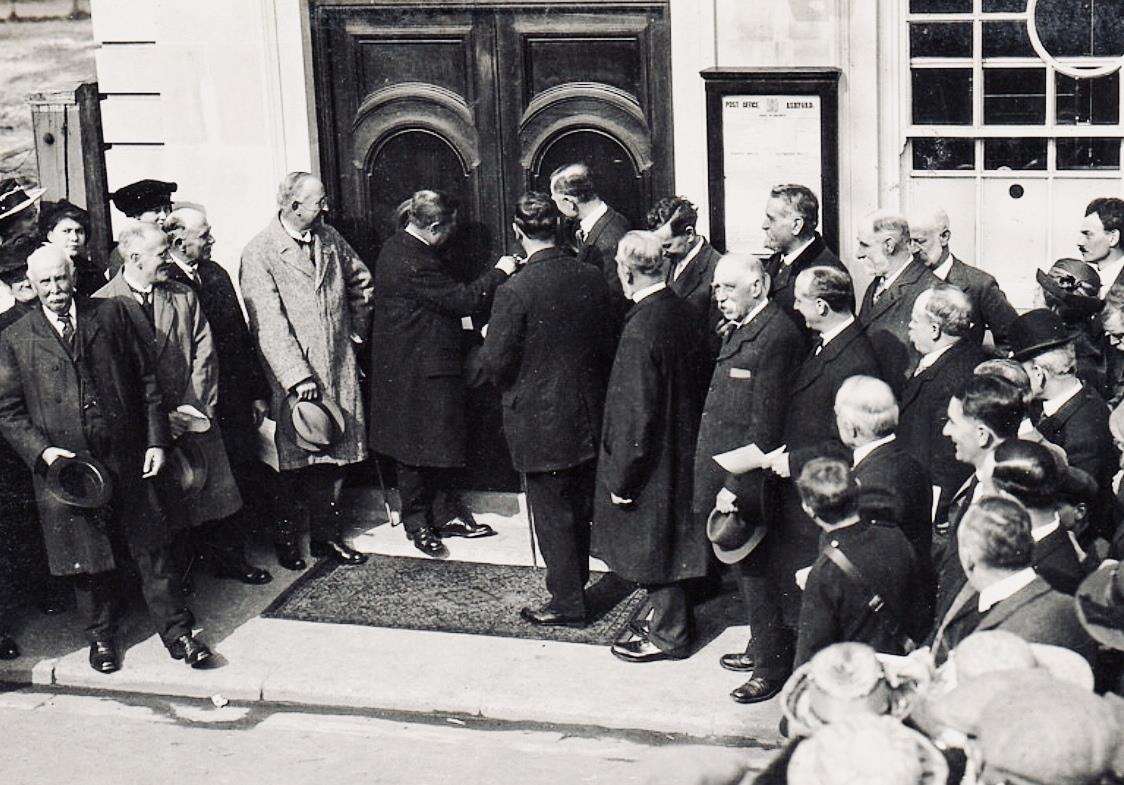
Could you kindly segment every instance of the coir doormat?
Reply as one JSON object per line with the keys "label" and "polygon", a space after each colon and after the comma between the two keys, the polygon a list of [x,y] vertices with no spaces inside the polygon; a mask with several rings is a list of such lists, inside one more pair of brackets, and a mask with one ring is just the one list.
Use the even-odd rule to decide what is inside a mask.
{"label": "coir doormat", "polygon": [[645,597],[645,592],[611,574],[594,574],[586,593],[592,620],[586,628],[538,627],[525,622],[518,615],[523,606],[538,607],[546,601],[543,570],[529,567],[372,555],[365,565],[355,567],[335,565],[324,559],[298,579],[263,612],[263,616],[282,619],[462,633],[607,645],[615,641]]}

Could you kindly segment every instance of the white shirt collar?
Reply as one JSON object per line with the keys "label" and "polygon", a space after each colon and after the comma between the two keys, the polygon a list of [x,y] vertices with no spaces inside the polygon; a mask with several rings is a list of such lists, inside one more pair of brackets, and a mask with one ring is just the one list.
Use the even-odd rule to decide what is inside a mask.
{"label": "white shirt collar", "polygon": [[767,305],[769,300],[763,299],[760,303],[747,314],[742,320],[737,323],[738,327],[744,326],[754,319]]}
{"label": "white shirt collar", "polygon": [[1043,401],[1042,410],[1044,416],[1052,416],[1070,400],[1081,391],[1082,387],[1081,382],[1075,379],[1069,389],[1058,395],[1050,398]]}
{"label": "white shirt collar", "polygon": [[[62,326],[57,314],[44,306],[41,307],[49,322],[59,335],[62,336]],[[72,299],[68,312],[72,328],[77,328],[76,317],[76,302]]]}
{"label": "white shirt collar", "polygon": [[978,605],[980,613],[985,613],[1000,602],[1009,598],[1034,581],[1036,574],[1032,567],[1027,567],[1004,578],[979,592]]}
{"label": "white shirt collar", "polygon": [[943,281],[947,281],[949,275],[955,259],[951,252],[949,252],[945,260],[932,270],[933,274]]}
{"label": "white shirt collar", "polygon": [[919,375],[925,370],[935,364],[940,357],[956,344],[952,343],[924,355],[919,360],[917,368],[914,373],[914,376]]}
{"label": "white shirt collar", "polygon": [[845,321],[841,323],[834,328],[826,332],[820,333],[820,339],[823,347],[826,347],[829,342],[835,338],[856,321],[853,315]]}
{"label": "white shirt collar", "polygon": [[672,280],[676,280],[681,275],[692,260],[697,256],[701,249],[704,240],[700,236],[685,256],[676,265],[673,272]]}
{"label": "white shirt collar", "polygon": [[809,238],[800,244],[792,249],[787,253],[782,255],[781,259],[784,266],[790,266],[795,260],[807,247],[811,245],[815,238],[814,234]]}
{"label": "white shirt collar", "polygon": [[1055,512],[1051,521],[1038,527],[1032,528],[1031,532],[1033,540],[1037,543],[1057,530],[1060,525],[1060,518],[1057,512]]}
{"label": "white shirt collar", "polygon": [[1112,261],[1105,261],[1094,265],[1098,270],[1099,275],[1101,279],[1101,288],[1099,292],[1099,297],[1103,299],[1121,271],[1124,267],[1124,255]]}
{"label": "white shirt collar", "polygon": [[181,259],[173,253],[170,256],[171,260],[187,275],[189,279],[196,280],[198,279],[198,266],[190,264],[184,260]]}
{"label": "white shirt collar", "polygon": [[633,293],[632,298],[634,302],[638,303],[647,297],[660,291],[666,288],[666,283],[662,281],[641,289]]}
{"label": "white shirt collar", "polygon": [[857,466],[862,460],[879,447],[894,441],[897,436],[892,433],[889,435],[868,443],[854,449],[852,467]]}
{"label": "white shirt collar", "polygon": [[894,282],[898,279],[906,267],[908,267],[912,260],[908,260],[895,271],[885,276],[880,286],[879,291],[885,291],[892,286]]}
{"label": "white shirt collar", "polygon": [[1020,424],[1017,435],[1021,439],[1026,439],[1034,433],[1035,429],[1033,422],[1029,418],[1024,417]]}
{"label": "white shirt collar", "polygon": [[311,230],[307,229],[303,232],[298,231],[287,223],[283,216],[279,215],[279,219],[282,226],[288,235],[299,242],[311,243],[313,239]]}
{"label": "white shirt collar", "polygon": [[608,209],[608,204],[603,202],[597,208],[580,220],[580,227],[585,237],[588,237],[594,226],[601,217],[607,213]]}
{"label": "white shirt collar", "polygon": [[134,291],[144,293],[150,293],[154,287],[151,283],[146,286],[143,286],[137,283],[130,277],[128,267],[122,267],[122,275],[127,285]]}

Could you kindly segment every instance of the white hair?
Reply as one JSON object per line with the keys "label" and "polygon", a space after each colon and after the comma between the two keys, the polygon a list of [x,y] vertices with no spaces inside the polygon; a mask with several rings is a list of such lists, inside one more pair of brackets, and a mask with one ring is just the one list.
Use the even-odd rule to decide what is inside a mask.
{"label": "white hair", "polygon": [[842,415],[864,435],[876,438],[882,438],[894,432],[898,424],[899,416],[899,408],[892,390],[884,381],[870,376],[856,375],[845,380],[840,387],[835,398],[835,408],[838,416]]}

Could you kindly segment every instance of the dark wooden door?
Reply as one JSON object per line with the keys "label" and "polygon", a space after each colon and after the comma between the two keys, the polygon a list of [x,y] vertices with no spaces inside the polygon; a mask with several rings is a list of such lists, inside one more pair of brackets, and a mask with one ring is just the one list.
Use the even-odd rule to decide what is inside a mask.
{"label": "dark wooden door", "polygon": [[[564,163],[581,160],[591,165],[600,194],[639,227],[649,204],[672,191],[669,30],[666,4],[568,3],[533,5],[523,2],[436,3],[390,2],[358,4],[343,0],[312,3],[315,76],[322,172],[332,208],[331,219],[371,265],[383,240],[398,228],[397,207],[415,191],[426,187],[453,193],[460,201],[461,230],[445,252],[449,265],[465,278],[479,273],[503,253],[517,250],[510,227],[513,203],[528,187],[549,190],[549,173]],[[512,490],[517,486],[499,430],[500,411],[494,390],[472,392],[469,483],[474,487]]]}

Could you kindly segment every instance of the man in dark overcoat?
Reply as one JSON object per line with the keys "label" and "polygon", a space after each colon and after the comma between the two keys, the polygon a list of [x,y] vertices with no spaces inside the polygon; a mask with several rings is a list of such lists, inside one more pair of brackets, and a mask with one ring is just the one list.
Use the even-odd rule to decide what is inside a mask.
{"label": "man in dark overcoat", "polygon": [[669,288],[689,305],[694,312],[715,354],[721,340],[715,331],[722,318],[712,295],[713,272],[722,255],[703,237],[696,232],[697,208],[684,197],[675,196],[662,198],[647,214],[648,227],[662,243],[663,252],[668,261],[667,282]]}
{"label": "man in dark overcoat", "polygon": [[599,272],[556,245],[561,215],[548,195],[532,191],[522,196],[515,206],[513,228],[528,257],[525,268],[498,289],[480,360],[483,372],[502,391],[504,428],[514,468],[525,475],[527,499],[546,569],[546,586],[551,598],[543,607],[523,607],[520,615],[532,625],[584,625],[587,611],[584,591],[588,570],[596,455],[600,441],[605,388],[615,348],[616,320],[607,317],[614,308],[612,295]]}
{"label": "man in dark overcoat", "polygon": [[[714,461],[714,456],[752,443],[765,453],[781,446],[788,391],[803,354],[805,337],[779,306],[768,301],[769,278],[760,261],[753,256],[730,254],[720,260],[714,274],[716,300],[724,318],[724,336],[704,407],[695,458],[693,512],[704,521],[714,508],[722,512],[738,512],[743,518],[770,526],[775,524],[777,501],[775,483],[769,480],[763,467],[734,476]],[[766,700],[780,690],[791,669],[791,645],[786,639],[780,616],[779,587],[772,574],[771,537],[767,533],[760,545],[737,565],[736,571],[753,636],[750,645],[755,670],[745,697],[750,701]]]}
{"label": "man in dark overcoat", "polygon": [[706,575],[711,550],[703,527],[690,510],[694,452],[704,393],[700,369],[708,363],[702,323],[666,284],[667,261],[655,233],[633,231],[623,236],[616,254],[623,290],[635,304],[628,312],[609,380],[597,473],[592,549],[615,573],[648,589],[647,634],[613,645],[612,654],[629,662],[645,662],[687,656],[691,640],[691,612],[684,580]]}
{"label": "man in dark overcoat", "polygon": [[[78,576],[76,590],[80,608],[87,621],[91,666],[100,672],[117,671],[118,661],[114,639],[116,612],[120,606],[116,569],[124,558],[136,563],[147,608],[170,655],[197,668],[212,657],[207,646],[192,636],[192,615],[182,601],[168,548],[170,532],[150,483],[164,465],[171,439],[151,355],[135,330],[124,304],[116,300],[74,300],[73,266],[57,247],[45,246],[29,257],[29,276],[42,304],[0,335],[0,431],[32,471],[37,502],[52,574]],[[112,497],[104,508],[86,509],[64,504],[47,488],[47,467],[77,455],[91,456],[104,464],[112,481]]]}
{"label": "man in dark overcoat", "polygon": [[416,548],[428,556],[439,556],[447,552],[440,537],[479,537],[495,534],[491,528],[463,516],[450,520],[448,511],[435,506],[442,499],[455,500],[455,473],[465,465],[467,441],[465,363],[461,318],[485,315],[497,287],[516,270],[517,261],[508,255],[471,283],[458,281],[437,252],[456,228],[456,205],[448,196],[432,191],[418,191],[410,201],[407,226],[385,241],[375,265],[375,290],[370,347],[369,436],[371,449],[395,460],[401,498],[403,527]]}
{"label": "man in dark overcoat", "polygon": [[572,225],[574,246],[579,261],[591,264],[598,268],[622,309],[628,306],[616,273],[615,253],[619,240],[631,228],[628,219],[603,200],[597,193],[590,168],[585,163],[572,163],[561,166],[550,175],[551,196],[560,212]]}

